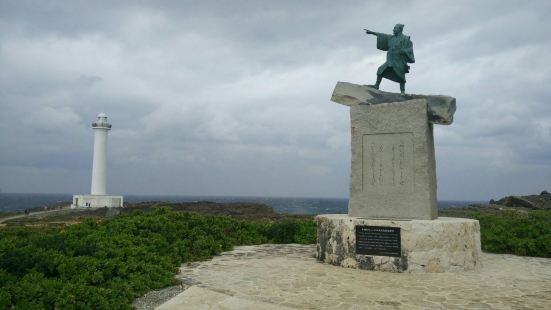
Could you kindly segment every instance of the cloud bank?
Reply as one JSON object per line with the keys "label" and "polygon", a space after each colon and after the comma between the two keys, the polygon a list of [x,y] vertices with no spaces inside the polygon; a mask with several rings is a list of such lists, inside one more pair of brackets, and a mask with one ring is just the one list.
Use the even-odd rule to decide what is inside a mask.
{"label": "cloud bank", "polygon": [[[377,67],[384,62],[384,52],[376,50],[374,37],[364,35],[363,28],[390,33],[395,22],[405,23],[404,32],[412,37],[417,60],[408,76],[407,92],[456,96],[458,108],[453,126],[435,126],[439,199],[486,199],[512,194],[528,194],[551,188],[551,66],[546,58],[551,54],[550,23],[551,6],[548,1],[464,1],[458,2],[426,1],[371,2],[297,1],[200,1],[111,2],[95,1],[0,1],[0,187],[5,192],[87,193],[90,185],[93,135],[90,124],[99,112],[107,113],[114,129],[110,132],[108,192],[117,194],[231,195],[347,197],[350,165],[349,110],[328,100],[336,81],[373,84]],[[398,92],[398,85],[384,80],[381,89]]]}

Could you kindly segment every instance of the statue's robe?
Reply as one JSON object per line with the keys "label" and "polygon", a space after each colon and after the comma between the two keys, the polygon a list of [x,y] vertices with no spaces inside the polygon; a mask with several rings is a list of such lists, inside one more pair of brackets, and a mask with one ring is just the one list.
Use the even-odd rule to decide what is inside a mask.
{"label": "statue's robe", "polygon": [[387,51],[387,59],[385,63],[378,68],[377,75],[381,76],[387,79],[400,83],[406,83],[405,73],[408,73],[410,67],[406,64],[415,62],[412,43],[409,36],[406,36],[402,34],[394,35],[376,33],[377,37],[377,48],[380,50]]}

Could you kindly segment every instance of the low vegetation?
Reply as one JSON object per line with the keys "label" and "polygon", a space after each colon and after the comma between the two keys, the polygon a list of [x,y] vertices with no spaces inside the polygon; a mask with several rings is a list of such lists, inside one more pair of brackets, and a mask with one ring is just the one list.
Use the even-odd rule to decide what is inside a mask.
{"label": "low vegetation", "polygon": [[551,211],[547,210],[540,210],[525,212],[510,210],[494,213],[476,211],[463,214],[467,217],[476,219],[480,222],[482,250],[489,253],[511,254],[523,256],[551,257]]}
{"label": "low vegetation", "polygon": [[[121,214],[109,219],[96,214],[79,218],[80,223],[72,225],[7,226],[0,229],[0,309],[132,309],[131,302],[146,292],[174,284],[174,276],[180,263],[207,259],[237,245],[249,245],[267,243],[292,243],[311,244],[316,242],[316,227],[311,217],[278,217],[263,211],[251,218],[205,215],[160,207],[154,207],[144,210],[127,210]],[[545,257],[551,257],[551,212],[547,210],[506,210],[464,209],[456,208],[440,215],[474,218],[480,220],[482,248],[485,252]]]}
{"label": "low vegetation", "polygon": [[6,227],[0,230],[0,309],[131,309],[131,302],[147,291],[174,284],[174,276],[180,263],[207,259],[224,251],[231,250],[233,246],[267,243],[297,243],[308,244],[315,243],[315,222],[307,219],[285,219],[276,221],[244,220],[221,216],[211,216],[185,212],[175,212],[165,208],[157,208],[151,212],[136,211],[129,214],[123,214],[107,220],[97,219],[86,219],[83,223],[62,227]]}
{"label": "low vegetation", "polygon": [[473,204],[466,207],[445,209],[438,212],[442,216],[458,217],[478,219],[480,223],[482,251],[503,254],[513,254],[522,256],[551,257],[551,193],[545,190],[538,195],[508,196],[496,200],[492,199],[489,203]]}

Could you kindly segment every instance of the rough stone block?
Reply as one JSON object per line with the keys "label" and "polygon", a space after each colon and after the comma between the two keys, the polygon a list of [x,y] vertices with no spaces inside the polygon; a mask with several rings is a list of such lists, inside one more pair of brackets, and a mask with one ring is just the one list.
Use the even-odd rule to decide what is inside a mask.
{"label": "rough stone block", "polygon": [[456,99],[450,96],[438,95],[426,95],[404,94],[393,93],[381,91],[372,87],[364,85],[360,85],[344,82],[338,82],[333,92],[331,99],[334,102],[349,106],[362,105],[374,105],[393,102],[401,102],[416,99],[424,99],[427,103],[427,112],[429,123],[448,125],[453,122],[453,116],[456,110]]}
{"label": "rough stone block", "polygon": [[[343,267],[363,269],[378,271],[417,273],[452,272],[475,270],[480,267],[481,247],[479,221],[470,219],[440,217],[435,220],[383,220],[358,218],[340,214],[320,215],[316,216],[317,226],[317,257],[319,261]],[[400,227],[401,235],[401,253],[399,257],[368,255],[356,254],[356,226],[363,226]]]}

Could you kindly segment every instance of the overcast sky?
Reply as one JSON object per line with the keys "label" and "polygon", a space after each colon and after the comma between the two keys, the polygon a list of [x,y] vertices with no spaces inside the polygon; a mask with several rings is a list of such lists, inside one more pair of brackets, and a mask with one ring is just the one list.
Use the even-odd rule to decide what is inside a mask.
{"label": "overcast sky", "polygon": [[[486,200],[512,194],[529,194],[551,189],[551,1],[139,1],[16,1],[0,1],[0,187],[3,192],[42,193],[88,193],[90,189],[93,137],[91,125],[99,112],[106,112],[113,127],[109,134],[108,168],[108,192],[114,194],[231,195],[329,197],[348,197],[350,166],[350,121],[348,108],[328,100],[337,81],[373,84],[377,67],[384,62],[385,53],[376,49],[375,37],[364,34],[363,28],[390,34],[395,23],[405,23],[404,33],[412,37],[416,59],[407,78],[408,93],[449,95],[458,98],[454,124],[434,126],[439,199]],[[397,92],[399,85],[384,79],[380,89]]]}

